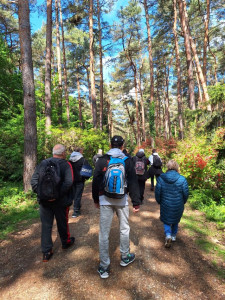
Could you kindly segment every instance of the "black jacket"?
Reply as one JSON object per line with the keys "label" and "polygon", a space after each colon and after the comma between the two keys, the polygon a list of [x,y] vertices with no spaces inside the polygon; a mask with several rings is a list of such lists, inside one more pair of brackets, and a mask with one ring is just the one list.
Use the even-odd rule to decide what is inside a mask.
{"label": "black jacket", "polygon": [[[51,158],[51,160],[56,161],[59,163],[60,171],[61,182],[60,191],[60,199],[58,200],[63,207],[67,207],[71,205],[73,200],[72,194],[73,176],[73,172],[71,164],[66,161],[67,160],[56,158]],[[39,177],[40,163],[36,168],[31,180],[31,184],[33,192],[37,193],[37,189]],[[51,206],[55,202],[50,202],[44,205],[50,205]],[[38,202],[41,203],[41,199],[38,199]]]}
{"label": "black jacket", "polygon": [[[103,195],[104,193],[104,184],[103,184],[105,173],[107,169],[108,163],[110,159],[110,155],[106,154],[101,157],[98,160],[95,167],[92,184],[92,196],[94,200],[95,203],[99,203],[99,195]],[[141,204],[140,198],[139,187],[137,177],[134,168],[132,160],[129,158],[125,160],[125,170],[128,188],[128,193],[131,198],[133,206],[137,206]]]}
{"label": "black jacket", "polygon": [[148,179],[147,170],[147,165],[151,164],[150,163],[147,157],[146,157],[144,152],[143,151],[139,152],[138,153],[137,151],[136,156],[132,157],[132,160],[135,168],[135,164],[138,158],[141,159],[139,158],[143,158],[145,166],[145,173],[142,175],[137,175],[138,179],[138,180],[142,181],[146,181]]}
{"label": "black jacket", "polygon": [[80,175],[81,167],[82,169],[83,164],[88,164],[88,161],[83,157],[82,157],[77,161],[75,162],[69,161],[71,164],[73,168],[74,176],[74,184],[81,182],[84,182],[85,180],[85,178]]}

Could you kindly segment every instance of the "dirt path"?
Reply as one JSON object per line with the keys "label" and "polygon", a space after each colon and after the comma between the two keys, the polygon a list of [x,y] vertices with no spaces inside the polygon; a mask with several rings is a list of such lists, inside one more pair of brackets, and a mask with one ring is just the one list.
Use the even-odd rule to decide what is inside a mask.
{"label": "dirt path", "polygon": [[62,250],[55,226],[53,234],[54,240],[54,257],[47,263],[43,263],[40,251],[40,222],[35,223],[26,230],[19,231],[11,235],[9,240],[1,243],[0,256],[0,299],[33,299],[50,300],[73,299],[78,300],[87,299],[98,300],[111,299],[132,300],[167,299],[225,299],[225,283],[216,277],[216,272],[203,256],[184,232],[180,231],[177,241],[171,249],[164,249],[164,238],[162,228],[162,224],[159,220],[159,207],[156,203],[147,185],[145,196],[146,200],[138,216],[130,212],[131,238],[131,251],[136,253],[136,261],[124,269],[119,265],[120,259],[119,246],[118,222],[116,217],[114,217],[110,240],[111,270],[109,279],[101,279],[96,271],[98,266],[98,229],[99,211],[94,207],[91,197],[91,188],[89,184],[85,189],[83,196],[82,216],[77,219],[70,218],[70,226],[71,232],[76,238],[75,246],[66,251]]}

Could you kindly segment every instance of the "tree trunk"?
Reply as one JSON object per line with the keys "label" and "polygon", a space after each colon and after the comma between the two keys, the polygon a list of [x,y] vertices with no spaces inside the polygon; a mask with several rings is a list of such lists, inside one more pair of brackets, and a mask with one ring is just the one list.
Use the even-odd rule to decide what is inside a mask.
{"label": "tree trunk", "polygon": [[154,74],[153,76],[154,70],[153,65],[152,48],[151,33],[150,28],[149,19],[147,3],[147,0],[144,0],[143,5],[144,5],[146,21],[147,30],[148,40],[148,48],[149,56],[150,74],[150,102],[151,104],[154,100]]}
{"label": "tree trunk", "polygon": [[204,22],[205,26],[204,44],[203,51],[203,74],[205,82],[207,83],[207,53],[207,49],[209,38],[209,29],[210,11],[210,0],[206,0],[207,4],[207,12],[206,17]]}
{"label": "tree trunk", "polygon": [[196,69],[196,67],[194,64],[194,68],[195,70],[196,76],[198,87],[199,99],[198,100],[201,105],[200,106],[201,108],[203,100],[202,94],[201,87],[199,79],[198,73]]}
{"label": "tree trunk", "polygon": [[96,99],[95,84],[94,65],[94,56],[93,45],[94,41],[93,26],[93,0],[89,0],[89,36],[90,42],[89,46],[90,54],[90,72],[91,90],[91,100],[92,104],[93,122],[93,126],[96,130],[97,128],[97,110]]}
{"label": "tree trunk", "polygon": [[110,102],[110,100],[108,97],[107,103],[108,119],[108,128],[109,136],[109,140],[111,140],[112,136],[112,114]]}
{"label": "tree trunk", "polygon": [[76,76],[77,78],[77,87],[78,95],[79,111],[79,115],[80,127],[83,128],[82,115],[82,104],[80,92],[80,81],[78,72]]}
{"label": "tree trunk", "polygon": [[45,71],[45,114],[46,120],[45,125],[46,129],[46,133],[49,134],[51,133],[51,66],[52,46],[52,0],[47,0],[47,14],[46,35],[46,50]]}
{"label": "tree trunk", "polygon": [[177,11],[176,7],[177,1],[175,0],[173,0],[174,8],[174,24],[173,29],[175,44],[176,61],[177,77],[177,94],[178,112],[178,116],[179,134],[179,139],[183,139],[184,137],[183,114],[182,113],[182,104],[181,85],[181,72],[180,59],[179,48],[177,32],[176,28],[177,26]]}
{"label": "tree trunk", "polygon": [[157,95],[156,110],[155,123],[156,133],[156,137],[160,136],[158,135],[160,134],[161,136],[161,126],[160,109],[160,100],[159,87],[158,72],[157,73]]}
{"label": "tree trunk", "polygon": [[97,0],[98,19],[98,23],[99,37],[99,48],[100,72],[100,130],[103,130],[103,104],[104,100],[103,89],[103,64],[102,59],[103,55],[102,50],[102,36],[101,19],[101,10],[99,2],[99,0]]}
{"label": "tree trunk", "polygon": [[134,136],[134,137],[136,141],[136,145],[138,143],[137,138],[136,129],[135,131],[134,123],[131,116],[128,105],[126,104],[128,103],[124,103],[124,105],[127,111],[130,123]]}
{"label": "tree trunk", "polygon": [[136,108],[136,115],[137,131],[137,143],[139,147],[140,145],[140,130],[139,113],[139,105],[138,98],[137,81],[137,73],[136,68],[137,67],[133,66],[134,78],[134,84],[135,92]]}
{"label": "tree trunk", "polygon": [[141,86],[141,69],[140,71],[140,76],[138,82],[139,89],[140,95],[141,104],[142,120],[142,124],[143,136],[143,140],[146,141],[146,137],[145,124],[145,112],[144,105],[143,94]]}
{"label": "tree trunk", "polygon": [[69,104],[68,86],[67,71],[67,67],[66,54],[65,49],[64,32],[63,22],[62,13],[61,4],[61,0],[58,0],[58,3],[60,15],[60,19],[62,39],[63,57],[63,65],[64,83],[65,97],[66,107],[67,119],[68,123],[70,123],[70,119]]}
{"label": "tree trunk", "polygon": [[56,29],[57,51],[57,59],[58,77],[58,90],[59,94],[58,105],[58,120],[59,124],[62,124],[62,79],[61,60],[61,56],[60,41],[59,22],[59,13],[58,4],[58,0],[55,0],[56,21]]}
{"label": "tree trunk", "polygon": [[185,0],[178,0],[179,8],[180,20],[182,29],[184,34],[184,38],[186,55],[187,66],[188,80],[189,101],[189,107],[191,110],[195,110],[196,109],[194,92],[194,88],[193,69],[193,65],[192,61],[191,48],[190,41],[189,32],[186,21],[185,10],[186,4]]}
{"label": "tree trunk", "polygon": [[31,41],[30,22],[29,17],[30,13],[29,8],[29,4],[28,0],[19,0],[18,3],[19,25],[19,32],[21,53],[22,69],[23,90],[24,108],[24,166],[23,177],[24,191],[27,192],[31,187],[30,183],[32,175],[34,172],[37,160],[37,137],[36,114],[35,94],[34,81]]}

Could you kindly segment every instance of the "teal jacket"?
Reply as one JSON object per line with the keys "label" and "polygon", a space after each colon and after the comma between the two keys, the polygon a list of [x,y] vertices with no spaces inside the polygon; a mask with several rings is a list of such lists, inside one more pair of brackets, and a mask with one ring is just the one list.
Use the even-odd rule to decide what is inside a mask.
{"label": "teal jacket", "polygon": [[188,198],[189,192],[187,180],[184,177],[174,170],[170,170],[165,173],[160,175],[157,180],[155,191],[155,197],[158,204],[160,204],[160,218],[162,222],[169,225],[171,224],[175,224],[179,223],[183,213],[184,209],[184,205]]}

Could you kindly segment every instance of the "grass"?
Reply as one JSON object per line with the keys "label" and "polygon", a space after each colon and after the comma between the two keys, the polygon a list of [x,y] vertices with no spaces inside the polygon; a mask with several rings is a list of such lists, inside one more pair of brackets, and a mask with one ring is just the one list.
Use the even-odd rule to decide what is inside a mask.
{"label": "grass", "polygon": [[0,239],[4,240],[3,239],[7,238],[7,235],[13,232],[18,229],[18,224],[25,226],[31,223],[33,219],[38,218],[39,216],[38,204],[35,195],[31,192],[26,194],[23,192],[23,188],[22,183],[12,184],[4,183],[0,185]]}
{"label": "grass", "polygon": [[188,231],[188,233],[193,239],[198,248],[202,251],[203,255],[207,256],[207,257],[215,267],[217,271],[219,277],[225,278],[225,271],[221,263],[225,260],[225,246],[221,243],[224,239],[224,230],[218,230],[216,223],[207,221],[206,217],[204,213],[196,213],[196,211],[191,208],[190,204],[187,204],[184,214],[181,220],[182,227]]}

